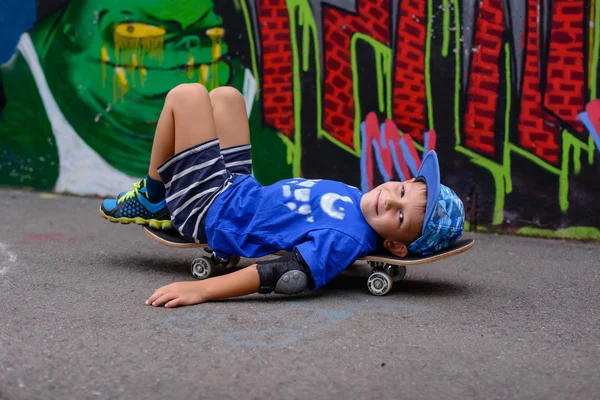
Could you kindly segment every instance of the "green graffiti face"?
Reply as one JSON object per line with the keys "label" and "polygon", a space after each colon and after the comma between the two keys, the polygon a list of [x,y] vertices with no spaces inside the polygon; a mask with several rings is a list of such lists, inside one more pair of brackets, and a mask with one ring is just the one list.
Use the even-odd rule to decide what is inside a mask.
{"label": "green graffiti face", "polygon": [[[45,72],[52,91],[63,111],[83,139],[114,165],[119,163],[109,152],[106,146],[122,145],[127,149],[141,144],[135,140],[143,141],[148,150],[154,133],[154,128],[161,111],[166,93],[179,83],[200,82],[209,89],[227,84],[231,79],[232,68],[227,56],[227,45],[222,41],[224,34],[221,17],[215,14],[213,0],[72,0],[46,39],[50,39],[43,62]],[[94,125],[105,126],[99,133]],[[120,169],[131,170],[128,166]]]}

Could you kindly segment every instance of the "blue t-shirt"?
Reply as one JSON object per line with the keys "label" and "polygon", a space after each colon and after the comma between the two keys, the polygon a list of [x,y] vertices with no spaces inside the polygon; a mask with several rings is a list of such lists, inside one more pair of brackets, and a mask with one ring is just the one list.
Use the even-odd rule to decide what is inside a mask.
{"label": "blue t-shirt", "polygon": [[340,182],[324,180],[289,179],[264,187],[250,175],[239,175],[230,187],[218,196],[208,212],[205,228],[209,246],[221,257],[232,255],[255,258],[282,250],[291,251],[297,248],[311,270],[316,288],[323,286],[357,259],[365,256],[376,248],[377,234],[368,224],[360,209],[361,192],[356,188]]}

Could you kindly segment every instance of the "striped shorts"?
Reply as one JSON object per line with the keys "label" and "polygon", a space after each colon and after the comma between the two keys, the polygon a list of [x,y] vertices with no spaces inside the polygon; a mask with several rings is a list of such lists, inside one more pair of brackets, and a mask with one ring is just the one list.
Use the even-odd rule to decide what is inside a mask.
{"label": "striped shorts", "polygon": [[252,174],[251,145],[242,145],[220,150],[218,138],[190,148],[176,154],[159,166],[158,171],[165,186],[167,206],[170,212],[173,225],[183,236],[198,243],[207,243],[205,232],[205,221],[209,209],[217,197],[231,185],[236,174]]}

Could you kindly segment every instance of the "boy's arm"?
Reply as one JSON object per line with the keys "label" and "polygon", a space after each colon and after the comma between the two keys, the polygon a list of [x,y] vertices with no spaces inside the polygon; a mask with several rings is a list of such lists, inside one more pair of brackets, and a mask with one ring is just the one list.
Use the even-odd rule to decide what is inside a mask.
{"label": "boy's arm", "polygon": [[156,306],[174,307],[197,304],[212,300],[217,299],[241,296],[258,292],[260,288],[260,279],[256,264],[228,274],[200,281],[194,281],[178,282],[164,286],[155,291],[153,295],[145,302],[149,305]]}

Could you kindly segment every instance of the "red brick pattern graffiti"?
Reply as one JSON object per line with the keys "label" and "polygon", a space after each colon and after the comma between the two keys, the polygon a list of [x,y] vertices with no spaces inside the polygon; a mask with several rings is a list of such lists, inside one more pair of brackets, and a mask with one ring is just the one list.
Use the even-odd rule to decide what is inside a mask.
{"label": "red brick pattern graffiti", "polygon": [[323,31],[325,55],[324,98],[324,115],[323,128],[335,138],[348,147],[353,148],[355,108],[352,79],[353,75],[351,64],[351,38],[356,33],[363,33],[384,44],[389,44],[389,0],[379,0],[377,1],[358,1],[358,11],[356,15],[327,6],[323,4],[323,13],[324,17]]}
{"label": "red brick pattern graffiti", "polygon": [[547,69],[547,83],[544,93],[544,106],[555,114],[563,121],[569,124],[581,133],[584,125],[576,119],[584,103],[584,24],[585,6],[583,1],[555,0],[552,3],[552,16],[550,36],[550,42]]}
{"label": "red brick pattern graffiti", "polygon": [[479,6],[474,45],[471,62],[470,77],[467,95],[467,107],[464,122],[465,146],[488,156],[495,156],[494,140],[495,132],[494,130],[498,97],[500,55],[502,47],[502,34],[504,30],[503,19],[504,15],[503,0],[483,0]]}
{"label": "red brick pattern graffiti", "polygon": [[410,133],[412,137],[422,142],[423,138],[423,133],[427,128],[427,110],[424,69],[425,63],[425,49],[427,22],[425,13],[427,2],[419,0],[401,1],[398,23],[395,68],[395,76],[393,94],[393,119],[403,132]]}
{"label": "red brick pattern graffiti", "polygon": [[540,17],[539,8],[539,0],[528,0],[527,15],[525,23],[526,34],[525,41],[525,65],[521,98],[520,115],[518,123],[519,145],[547,161],[556,164],[558,163],[558,146],[557,142],[558,128],[547,113],[543,111],[541,107],[542,99],[540,83],[540,61],[541,41],[538,21]]}
{"label": "red brick pattern graffiti", "polygon": [[257,0],[258,15],[262,44],[263,77],[262,86],[264,113],[264,121],[289,137],[293,138],[294,126],[294,120],[292,52],[290,38],[290,28],[289,15],[285,0]]}

